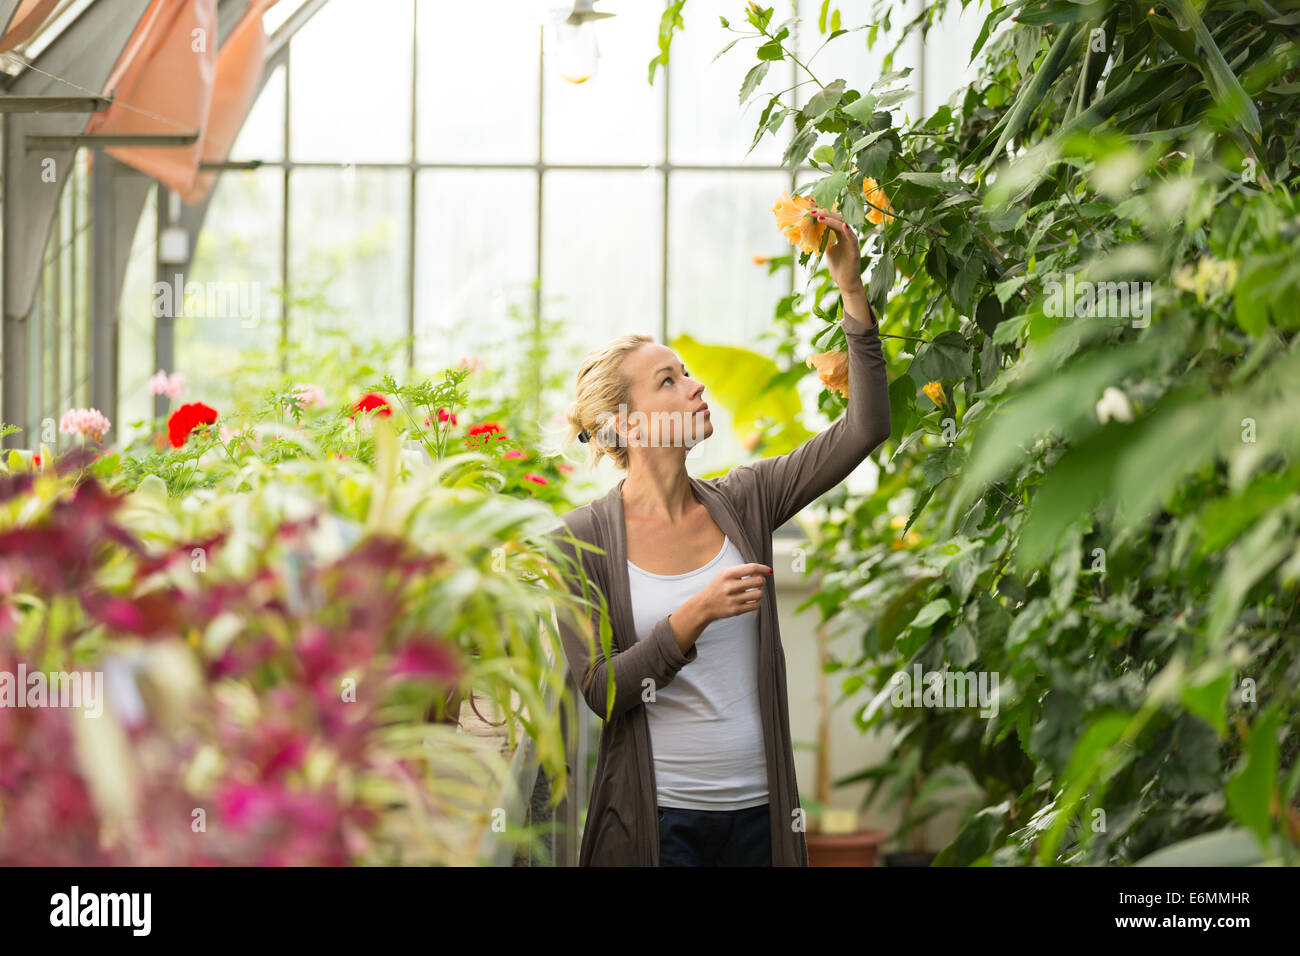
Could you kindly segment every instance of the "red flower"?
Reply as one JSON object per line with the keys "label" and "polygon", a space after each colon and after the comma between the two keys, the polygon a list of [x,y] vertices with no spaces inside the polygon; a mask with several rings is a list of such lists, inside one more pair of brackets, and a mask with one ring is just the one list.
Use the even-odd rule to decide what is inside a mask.
{"label": "red flower", "polygon": [[550,484],[545,478],[533,473],[524,474],[524,479],[531,481],[544,486]]}
{"label": "red flower", "polygon": [[354,404],[353,410],[359,413],[366,413],[374,411],[376,415],[383,417],[391,417],[392,411],[385,396],[371,392],[366,394]]}
{"label": "red flower", "polygon": [[503,439],[507,437],[505,432],[499,424],[495,422],[488,422],[469,426],[467,433],[470,436],[475,436],[481,434],[498,433],[494,436],[498,439]]}
{"label": "red flower", "polygon": [[218,415],[216,410],[200,402],[183,404],[168,418],[168,432],[171,445],[176,448],[182,447],[195,427],[201,424],[210,425],[217,421]]}
{"label": "red flower", "polygon": [[[450,419],[451,426],[455,426],[458,424],[457,417],[454,413],[448,413],[445,408],[438,408],[438,420],[445,423]],[[431,416],[426,416],[423,424],[427,427],[431,427]]]}
{"label": "red flower", "polygon": [[41,457],[38,453],[32,456],[33,467],[41,467]]}

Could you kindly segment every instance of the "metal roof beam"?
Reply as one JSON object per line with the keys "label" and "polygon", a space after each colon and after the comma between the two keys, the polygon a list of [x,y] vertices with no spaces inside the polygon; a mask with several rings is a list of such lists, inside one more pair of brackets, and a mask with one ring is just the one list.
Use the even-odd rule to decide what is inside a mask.
{"label": "metal roof beam", "polygon": [[268,63],[288,44],[293,37],[329,0],[307,0],[275,32],[270,38],[267,54]]}
{"label": "metal roof beam", "polygon": [[174,134],[25,134],[25,150],[71,150],[81,147],[96,149],[119,147],[175,147],[192,145],[198,140],[199,131],[189,133]]}
{"label": "metal roof beam", "polygon": [[23,96],[19,95],[0,95],[0,113],[97,113],[107,108],[113,101],[111,97],[97,96],[68,96],[46,95]]}

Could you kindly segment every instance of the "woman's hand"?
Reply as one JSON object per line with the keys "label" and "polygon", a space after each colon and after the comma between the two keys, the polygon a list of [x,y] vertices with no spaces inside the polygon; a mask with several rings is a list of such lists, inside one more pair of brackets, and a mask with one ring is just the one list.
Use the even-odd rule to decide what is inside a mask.
{"label": "woman's hand", "polygon": [[763,575],[772,575],[773,569],[761,563],[749,563],[726,568],[719,572],[706,587],[686,601],[680,608],[669,616],[670,625],[684,653],[706,627],[715,620],[738,615],[759,609],[767,580]]}
{"label": "woman's hand", "polygon": [[693,598],[699,605],[708,622],[745,613],[759,608],[767,579],[762,576],[773,574],[771,567],[758,563],[750,563],[725,568],[716,575],[712,581]]}
{"label": "woman's hand", "polygon": [[861,253],[856,235],[843,219],[835,212],[815,205],[810,214],[835,232],[837,241],[833,244],[829,244],[825,252],[826,263],[832,279],[840,290],[845,294],[863,289],[861,270]]}
{"label": "woman's hand", "polygon": [[833,280],[840,290],[845,312],[864,328],[872,328],[877,321],[870,308],[861,276],[861,255],[857,239],[852,230],[839,215],[832,211],[815,206],[810,214],[836,232],[838,239],[833,246],[829,244],[825,254],[828,268]]}

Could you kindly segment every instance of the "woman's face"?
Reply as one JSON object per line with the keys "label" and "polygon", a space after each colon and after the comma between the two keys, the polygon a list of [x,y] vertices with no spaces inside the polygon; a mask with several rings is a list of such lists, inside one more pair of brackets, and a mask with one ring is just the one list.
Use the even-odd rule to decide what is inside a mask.
{"label": "woman's face", "polygon": [[689,375],[677,355],[665,345],[646,342],[625,357],[622,370],[630,382],[630,408],[620,414],[616,427],[619,433],[628,435],[628,446],[675,447],[692,447],[712,434],[713,429],[707,404],[702,397],[704,386]]}

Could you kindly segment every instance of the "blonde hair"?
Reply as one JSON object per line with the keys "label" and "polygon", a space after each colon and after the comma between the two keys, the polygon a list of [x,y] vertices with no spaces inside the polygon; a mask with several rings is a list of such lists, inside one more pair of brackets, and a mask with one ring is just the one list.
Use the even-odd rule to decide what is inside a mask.
{"label": "blonde hair", "polygon": [[618,414],[619,405],[629,405],[631,383],[621,370],[624,358],[643,344],[655,342],[650,335],[630,333],[614,339],[602,347],[589,352],[578,371],[576,379],[576,400],[569,405],[566,415],[568,426],[565,444],[572,444],[585,429],[587,436],[588,465],[593,468],[603,456],[609,456],[620,471],[628,468],[628,448],[620,443],[612,423]]}

